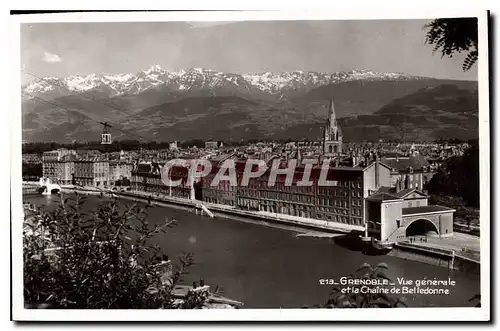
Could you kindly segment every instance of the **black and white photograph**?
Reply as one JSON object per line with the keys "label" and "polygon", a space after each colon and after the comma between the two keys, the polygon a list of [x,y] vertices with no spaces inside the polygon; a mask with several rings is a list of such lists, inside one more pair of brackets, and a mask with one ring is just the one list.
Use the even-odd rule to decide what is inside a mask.
{"label": "black and white photograph", "polygon": [[11,160],[12,319],[18,321],[59,320],[252,321],[289,320],[445,320],[490,320],[490,188],[488,48],[488,11],[457,12],[408,10],[406,14],[382,12],[345,16],[332,12],[138,12],[102,12],[11,15],[17,57],[14,63]]}

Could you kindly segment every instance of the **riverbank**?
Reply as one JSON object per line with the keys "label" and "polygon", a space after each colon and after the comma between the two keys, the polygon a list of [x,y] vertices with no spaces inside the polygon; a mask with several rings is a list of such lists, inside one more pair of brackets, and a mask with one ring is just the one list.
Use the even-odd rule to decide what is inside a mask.
{"label": "riverbank", "polygon": [[[271,227],[279,228],[296,232],[298,237],[313,237],[330,239],[354,231],[363,232],[363,226],[354,229],[343,224],[332,225],[327,222],[285,215],[262,212],[238,210],[233,207],[209,203],[203,203],[207,207],[219,217]],[[454,254],[453,245],[445,245],[446,241],[431,247],[403,242],[396,244],[389,255],[404,259],[416,261],[456,270],[468,270],[479,271],[480,263],[478,258],[468,257],[463,254]],[[113,192],[115,196],[133,201],[146,202],[150,201],[155,206],[180,209],[187,211],[194,211],[201,202],[182,198],[162,196],[152,196],[146,192],[127,191],[125,192]],[[81,194],[98,195],[104,194],[109,197],[110,193],[90,188],[75,188],[63,187],[63,193],[72,193],[76,191]]]}
{"label": "riverbank", "polygon": [[[316,219],[305,218],[282,214],[278,214],[260,211],[248,211],[236,209],[235,207],[211,203],[203,202],[203,203],[210,211],[215,212],[217,217],[231,218],[240,217],[249,218],[259,221],[259,224],[267,225],[269,223],[273,223],[285,226],[290,226],[294,228],[299,228],[301,232],[319,232],[331,234],[334,233],[348,233],[352,231],[363,232],[365,227],[346,224],[331,224],[331,222],[315,220]],[[190,211],[198,207],[202,202],[178,197],[161,196],[154,196],[145,192],[135,191],[113,192],[112,193],[119,197],[144,202],[151,200],[152,203],[168,207],[179,208]],[[108,192],[90,188],[81,188],[63,187],[63,193],[68,193],[77,192],[83,194],[99,195],[101,194],[109,196]]]}
{"label": "riverbank", "polygon": [[329,233],[349,233],[353,231],[363,232],[365,227],[339,223],[332,224],[332,222],[322,221],[314,219],[274,213],[259,211],[249,211],[237,209],[231,206],[191,200],[182,198],[165,196],[157,197],[152,196],[146,193],[134,191],[128,192],[119,192],[115,195],[124,196],[131,196],[140,198],[146,200],[151,199],[152,202],[173,204],[188,207],[192,209],[203,203],[210,211],[215,212],[217,216],[224,217],[231,217],[238,216],[257,220],[265,222],[274,222],[283,225],[289,225],[301,228],[308,231],[319,231]]}
{"label": "riverbank", "polygon": [[470,272],[478,274],[480,273],[480,261],[463,256],[459,255],[444,249],[431,248],[427,247],[421,247],[409,244],[405,242],[397,243],[389,255],[403,259],[421,262],[453,270]]}

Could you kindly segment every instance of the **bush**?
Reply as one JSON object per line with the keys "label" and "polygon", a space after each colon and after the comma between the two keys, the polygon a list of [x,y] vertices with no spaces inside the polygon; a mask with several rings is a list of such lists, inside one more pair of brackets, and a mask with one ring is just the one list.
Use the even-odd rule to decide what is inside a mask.
{"label": "bush", "polygon": [[204,305],[207,294],[203,292],[190,292],[183,302],[175,299],[172,292],[193,262],[193,256],[187,253],[180,257],[177,265],[173,266],[159,246],[148,245],[149,239],[175,225],[175,221],[166,221],[164,225],[152,227],[148,224],[146,211],[134,205],[120,209],[116,201],[102,204],[90,214],[83,213],[84,198],[77,195],[74,199],[64,199],[59,207],[50,212],[42,211],[35,221],[27,222],[24,235],[24,298],[27,307],[35,307],[91,309],[132,309],[181,308],[185,309],[200,308]]}

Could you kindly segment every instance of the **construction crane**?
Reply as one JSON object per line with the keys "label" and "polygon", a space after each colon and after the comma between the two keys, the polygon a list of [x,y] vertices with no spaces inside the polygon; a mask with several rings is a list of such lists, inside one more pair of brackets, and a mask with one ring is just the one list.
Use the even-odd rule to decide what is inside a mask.
{"label": "construction crane", "polygon": [[103,131],[101,135],[101,144],[104,145],[108,145],[112,143],[111,136],[112,135],[108,132],[108,128],[109,128],[113,127],[106,122],[98,122],[103,125]]}

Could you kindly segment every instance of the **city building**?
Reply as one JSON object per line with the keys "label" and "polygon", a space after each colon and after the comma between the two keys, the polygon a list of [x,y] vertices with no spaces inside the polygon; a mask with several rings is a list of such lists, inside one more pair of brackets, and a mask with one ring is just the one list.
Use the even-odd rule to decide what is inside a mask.
{"label": "city building", "polygon": [[42,176],[49,179],[53,183],[58,183],[58,176],[60,172],[60,168],[59,161],[66,155],[70,155],[70,154],[74,155],[77,153],[73,150],[63,149],[56,150],[44,152],[42,155]]}
{"label": "city building", "polygon": [[126,179],[130,180],[131,179],[131,175],[133,168],[133,164],[131,163],[126,162],[122,161],[110,161],[109,164],[109,185],[112,186],[116,184],[118,180],[118,182],[124,180],[122,179]]}
{"label": "city building", "polygon": [[110,173],[109,172],[109,161],[105,155],[101,155],[97,156],[89,156],[78,158],[74,163],[74,178],[75,184],[86,186],[90,186],[106,188],[109,184]]}
{"label": "city building", "polygon": [[109,168],[109,162],[107,158],[105,157],[99,156],[95,156],[97,157],[94,157],[93,165],[94,179],[94,185],[92,186],[99,187],[108,187],[110,177]]}
{"label": "city building", "polygon": [[[237,161],[237,155],[233,153],[230,154],[223,154],[216,158],[212,159],[212,171],[201,179],[202,195],[202,200],[206,202],[234,206],[236,205],[236,198],[237,186],[232,185],[228,180],[221,180],[215,183],[214,179],[223,163],[227,160],[232,159],[237,167],[243,163]],[[236,170],[240,173],[240,168]]]}
{"label": "city building", "polygon": [[60,161],[58,163],[57,181],[62,185],[69,185],[73,184],[73,177],[75,173],[75,163],[77,160],[77,156],[74,154],[69,154],[61,157]]}
{"label": "city building", "polygon": [[93,186],[94,182],[94,170],[93,161],[88,158],[80,158],[74,162],[74,182],[76,185],[87,186]]}
{"label": "city building", "polygon": [[428,205],[428,196],[424,193],[414,188],[410,189],[399,190],[395,188],[383,187],[374,194],[366,198],[366,211],[365,209],[368,235],[373,238],[381,241],[392,242],[402,241],[409,237],[416,236],[432,236],[447,237],[453,235],[453,219],[454,209],[437,205]]}
{"label": "city building", "polygon": [[407,156],[401,156],[397,155],[393,156],[386,156],[381,158],[381,162],[382,162],[391,168],[391,182],[390,186],[397,187],[401,190],[404,189],[410,189],[414,188],[419,190],[423,190],[425,184],[429,182],[432,177],[435,173],[435,168],[428,162],[427,158],[419,154],[415,154]]}
{"label": "city building", "polygon": [[175,142],[171,142],[169,145],[169,150],[172,151],[178,151],[179,147],[178,149],[178,145],[177,141],[173,141]]}
{"label": "city building", "polygon": [[213,179],[218,172],[225,159],[218,162],[214,162],[211,173],[203,178],[203,201],[211,203],[223,204],[246,210],[252,210],[310,218],[332,222],[336,222],[360,226],[364,226],[364,199],[381,187],[389,185],[390,181],[390,168],[380,162],[376,161],[366,167],[329,167],[326,180],[330,181],[331,186],[321,185],[320,178],[322,168],[320,164],[313,167],[310,179],[313,185],[301,186],[296,184],[304,177],[304,167],[297,167],[291,185],[285,185],[286,176],[278,175],[274,185],[269,185],[270,169],[260,177],[250,179],[247,186],[240,185],[242,177],[245,161],[241,160],[235,162],[238,185],[233,187],[228,181],[222,181],[213,185]]}
{"label": "city building", "polygon": [[182,182],[177,186],[172,185],[168,186],[162,181],[161,172],[164,165],[158,164],[139,163],[131,172],[131,190],[138,191],[147,192],[158,196],[162,195],[172,197],[178,197],[187,199],[191,198],[193,188],[188,182],[188,174],[189,168],[184,166],[178,166],[176,165],[170,168],[169,174],[172,181],[180,180]]}
{"label": "city building", "polygon": [[302,179],[304,169],[298,168],[291,186],[284,185],[285,176],[278,176],[275,186],[268,186],[268,173],[261,177],[260,193],[261,199],[260,210],[275,213],[279,213],[327,221],[354,225],[359,226],[364,226],[364,199],[373,191],[389,183],[389,167],[377,161],[366,167],[341,167],[329,166],[326,179],[329,183],[323,186],[320,180],[322,165],[313,166],[311,174],[312,185],[306,186],[300,186],[295,184]]}
{"label": "city building", "polygon": [[98,150],[82,149],[80,149],[76,151],[76,154],[80,157],[84,158],[101,155],[102,153]]}
{"label": "city building", "polygon": [[210,139],[205,142],[205,149],[218,149],[219,147],[219,145],[217,141],[214,141]]}

